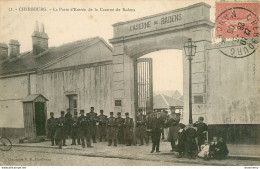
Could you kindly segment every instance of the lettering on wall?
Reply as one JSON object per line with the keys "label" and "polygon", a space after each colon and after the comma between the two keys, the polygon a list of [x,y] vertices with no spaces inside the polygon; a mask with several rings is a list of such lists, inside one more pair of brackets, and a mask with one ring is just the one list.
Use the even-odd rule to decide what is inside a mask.
{"label": "lettering on wall", "polygon": [[129,29],[130,31],[134,31],[141,30],[153,27],[154,26],[160,25],[164,25],[182,20],[182,18],[181,14],[175,14],[177,15],[173,15],[162,17],[156,20],[151,21],[151,20],[136,24],[130,26]]}

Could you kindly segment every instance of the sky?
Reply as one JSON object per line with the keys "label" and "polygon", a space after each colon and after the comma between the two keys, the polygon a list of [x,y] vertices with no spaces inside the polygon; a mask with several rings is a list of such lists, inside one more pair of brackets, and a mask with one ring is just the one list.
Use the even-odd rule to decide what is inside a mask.
{"label": "sky", "polygon": [[[96,1],[92,0],[86,1],[79,0],[67,1],[55,1],[51,0],[45,1],[34,1],[30,0],[26,1],[0,1],[0,42],[8,43],[10,39],[15,39],[19,41],[21,45],[20,50],[23,52],[32,50],[32,41],[31,36],[34,30],[35,20],[40,23],[44,23],[45,31],[49,37],[49,47],[58,46],[62,44],[97,36],[101,37],[109,43],[109,39],[113,39],[113,24],[164,12],[188,6],[197,3],[204,2],[200,0],[154,0],[150,1],[142,0],[129,0],[125,1],[119,0]],[[179,50],[162,50],[164,51],[154,52],[144,56],[153,58],[154,78],[154,91],[167,90],[179,90],[182,94],[183,86],[182,75],[183,71],[182,64],[182,52]],[[210,17],[213,22],[215,15],[215,1],[209,0],[204,1],[211,6]],[[109,12],[100,10],[101,8],[106,9],[126,8],[132,9],[131,11]],[[28,7],[34,7],[45,8],[49,11],[23,11],[21,10]],[[91,8],[93,9],[97,8],[99,11],[64,11],[65,8],[72,9],[70,8],[87,9]]]}

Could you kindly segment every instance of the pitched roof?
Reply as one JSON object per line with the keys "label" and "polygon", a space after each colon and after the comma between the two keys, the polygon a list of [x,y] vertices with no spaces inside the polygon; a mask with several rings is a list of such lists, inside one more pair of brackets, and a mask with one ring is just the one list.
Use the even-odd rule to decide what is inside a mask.
{"label": "pitched roof", "polygon": [[42,95],[40,94],[32,94],[27,96],[20,101],[25,102],[30,102],[34,101],[37,97],[42,97],[47,101],[49,100],[47,99]]}
{"label": "pitched roof", "polygon": [[7,75],[17,73],[21,73],[30,71],[34,71],[43,66],[49,63],[59,59],[66,55],[68,55],[73,52],[92,45],[100,41],[103,41],[108,47],[111,51],[111,47],[101,38],[97,37],[92,37],[94,38],[90,38],[83,40],[77,41],[62,45],[58,47],[52,47],[47,51],[43,52],[37,56],[33,55],[32,51],[27,52],[23,53],[14,60],[10,61],[5,61],[1,63],[0,64],[0,75]]}
{"label": "pitched roof", "polygon": [[181,95],[179,91],[177,90],[175,90],[175,91],[172,96],[172,97],[177,98],[181,97]]}
{"label": "pitched roof", "polygon": [[157,94],[159,95],[155,95],[153,98],[154,104],[154,109],[168,108],[172,106],[176,107],[177,106],[179,107],[183,106],[183,101],[179,100],[180,99],[173,98],[163,94]]}

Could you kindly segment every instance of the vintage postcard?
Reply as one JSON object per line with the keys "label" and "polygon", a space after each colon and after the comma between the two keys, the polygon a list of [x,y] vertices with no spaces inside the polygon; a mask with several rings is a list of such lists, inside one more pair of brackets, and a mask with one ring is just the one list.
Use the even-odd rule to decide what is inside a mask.
{"label": "vintage postcard", "polygon": [[46,0],[40,1],[24,0],[18,1],[0,0],[0,165],[6,169],[13,166],[162,166],[239,166],[246,169],[257,168],[260,164],[260,56],[259,21],[260,5],[259,1],[241,0],[151,0],[131,0],[127,1],[119,0]]}

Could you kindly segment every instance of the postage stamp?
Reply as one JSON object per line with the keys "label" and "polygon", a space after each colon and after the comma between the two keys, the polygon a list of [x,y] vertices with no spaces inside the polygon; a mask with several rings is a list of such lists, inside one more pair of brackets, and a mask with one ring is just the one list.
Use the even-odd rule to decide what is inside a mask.
{"label": "postage stamp", "polygon": [[221,2],[217,2],[216,5],[216,37],[219,38],[255,38],[259,37],[259,3],[233,3]]}

